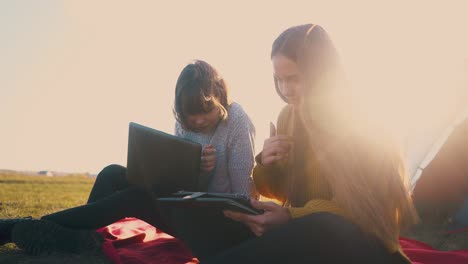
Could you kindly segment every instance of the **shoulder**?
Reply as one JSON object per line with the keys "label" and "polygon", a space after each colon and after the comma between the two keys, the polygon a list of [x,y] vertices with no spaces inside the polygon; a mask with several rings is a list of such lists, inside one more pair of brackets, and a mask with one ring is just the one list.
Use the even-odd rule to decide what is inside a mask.
{"label": "shoulder", "polygon": [[233,102],[229,105],[228,112],[228,116],[226,120],[224,120],[222,126],[219,127],[226,135],[229,139],[227,140],[238,140],[239,138],[243,138],[244,135],[248,134],[252,137],[255,137],[256,132],[253,123],[247,113],[243,109],[240,104]]}
{"label": "shoulder", "polygon": [[233,120],[235,119],[248,118],[248,116],[241,105],[235,102],[232,102],[228,107],[228,118]]}
{"label": "shoulder", "polygon": [[241,105],[235,102],[233,102],[229,105],[228,112],[228,117],[226,121],[227,121],[228,125],[236,126],[239,125],[244,125],[253,126],[252,122],[250,118],[246,112],[244,110]]}

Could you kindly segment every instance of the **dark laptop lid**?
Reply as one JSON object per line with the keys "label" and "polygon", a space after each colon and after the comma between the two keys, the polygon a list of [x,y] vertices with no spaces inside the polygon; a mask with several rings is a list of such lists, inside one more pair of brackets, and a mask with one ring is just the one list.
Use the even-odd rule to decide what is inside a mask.
{"label": "dark laptop lid", "polygon": [[202,146],[200,144],[172,135],[135,123],[131,122],[129,126],[129,132],[127,162],[127,178],[130,183],[141,186],[154,191],[159,195],[167,195],[181,190],[194,191],[197,189],[197,183],[200,171],[200,162]]}

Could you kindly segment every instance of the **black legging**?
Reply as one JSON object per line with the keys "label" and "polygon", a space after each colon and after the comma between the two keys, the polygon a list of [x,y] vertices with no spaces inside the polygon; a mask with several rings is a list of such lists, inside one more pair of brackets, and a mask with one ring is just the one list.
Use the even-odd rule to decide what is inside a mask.
{"label": "black legging", "polygon": [[88,203],[84,205],[68,209],[44,216],[42,218],[59,224],[63,226],[75,229],[96,229],[110,224],[123,218],[132,216],[137,217],[153,225],[161,228],[166,227],[160,216],[159,211],[154,209],[154,204],[147,192],[140,188],[129,184],[126,179],[126,168],[118,165],[110,165],[103,169],[98,175],[95,182],[88,199]]}
{"label": "black legging", "polygon": [[87,203],[96,202],[96,201],[109,196],[130,186],[127,180],[126,175],[127,170],[125,167],[118,165],[109,165],[102,170],[97,176],[94,184],[89,196]]}
{"label": "black legging", "polygon": [[405,263],[395,256],[388,253],[379,241],[364,234],[357,227],[341,217],[327,213],[312,214],[307,216],[292,220],[283,226],[268,232],[261,237],[256,238],[243,224],[225,218],[222,213],[208,209],[199,209],[172,210],[168,208],[158,207],[147,193],[139,187],[130,185],[126,180],[126,168],[116,165],[110,165],[100,172],[93,187],[87,204],[48,215],[43,218],[69,228],[76,229],[95,229],[108,225],[125,217],[136,217],[182,240],[203,263],[345,263]]}
{"label": "black legging", "polygon": [[218,263],[229,264],[233,263],[251,264],[266,263],[270,264],[295,263],[367,263],[380,264],[407,263],[406,259],[398,253],[390,254],[385,248],[380,241],[363,233],[357,226],[339,216],[329,213],[315,213],[291,220],[287,224],[267,232],[263,236],[246,241],[202,262],[202,264],[211,264]]}
{"label": "black legging", "polygon": [[136,217],[154,226],[163,231],[183,240],[192,251],[194,255],[201,259],[218,253],[253,237],[253,235],[247,227],[240,223],[225,218],[221,212],[205,209],[188,209],[182,210],[160,207],[155,203],[152,197],[142,188],[128,184],[126,180],[126,168],[118,165],[110,165],[102,170],[98,175],[87,204],[68,209],[44,216],[42,218],[72,229],[97,229],[108,225],[126,217]]}

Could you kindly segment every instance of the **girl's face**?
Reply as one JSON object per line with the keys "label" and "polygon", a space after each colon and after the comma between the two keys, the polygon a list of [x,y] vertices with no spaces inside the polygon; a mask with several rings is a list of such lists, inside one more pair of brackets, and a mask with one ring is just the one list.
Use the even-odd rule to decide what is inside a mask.
{"label": "girl's face", "polygon": [[187,115],[186,119],[187,125],[189,128],[191,130],[198,133],[209,133],[213,131],[216,127],[221,118],[220,108],[214,107],[210,112],[206,113],[202,113],[190,115]]}
{"label": "girl's face", "polygon": [[282,54],[278,54],[273,56],[272,60],[273,66],[274,76],[276,80],[278,88],[281,93],[286,99],[289,104],[297,105],[303,100],[303,96],[304,86],[303,81],[298,65],[293,61]]}

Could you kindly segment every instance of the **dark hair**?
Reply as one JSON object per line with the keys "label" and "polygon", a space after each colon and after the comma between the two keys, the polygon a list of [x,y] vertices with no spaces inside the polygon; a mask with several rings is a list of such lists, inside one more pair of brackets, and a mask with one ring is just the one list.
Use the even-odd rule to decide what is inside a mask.
{"label": "dark hair", "polygon": [[176,119],[186,130],[187,128],[186,119],[188,115],[207,113],[211,111],[215,108],[219,108],[222,119],[226,119],[228,114],[227,108],[229,106],[228,91],[226,83],[216,70],[216,69],[206,62],[201,60],[196,60],[184,67],[176,82],[174,109],[173,111]]}
{"label": "dark hair", "polygon": [[[333,44],[325,30],[321,26],[314,24],[306,24],[292,27],[291,27],[280,34],[275,40],[272,45],[271,58],[279,54],[283,55],[293,61],[298,65],[299,69],[304,76],[306,82],[306,93],[311,91],[311,87],[316,87],[318,83],[323,84],[323,78],[330,78],[341,77],[341,67],[338,58],[337,52]],[[278,94],[285,102],[285,97],[281,94],[275,77],[275,87]]]}

